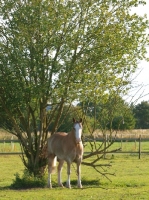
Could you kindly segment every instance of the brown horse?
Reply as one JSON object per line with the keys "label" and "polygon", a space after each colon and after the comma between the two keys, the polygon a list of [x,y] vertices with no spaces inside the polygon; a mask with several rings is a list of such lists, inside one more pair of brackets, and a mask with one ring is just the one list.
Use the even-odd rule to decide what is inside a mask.
{"label": "brown horse", "polygon": [[66,185],[66,187],[71,188],[70,179],[70,166],[72,162],[76,162],[77,166],[77,170],[78,180],[77,184],[79,188],[82,188],[81,179],[81,163],[83,155],[83,145],[81,140],[82,130],[82,119],[79,120],[81,121],[75,121],[77,120],[73,119],[73,128],[71,132],[70,133],[58,132],[54,134],[49,138],[48,139],[48,174],[49,172],[48,179],[48,187],[52,188],[51,179],[51,175],[53,172],[56,166],[56,160],[58,159],[59,162],[58,167],[58,184],[60,187],[64,187],[63,186],[61,179],[61,175],[62,167],[65,160],[67,164],[67,173],[68,177]]}

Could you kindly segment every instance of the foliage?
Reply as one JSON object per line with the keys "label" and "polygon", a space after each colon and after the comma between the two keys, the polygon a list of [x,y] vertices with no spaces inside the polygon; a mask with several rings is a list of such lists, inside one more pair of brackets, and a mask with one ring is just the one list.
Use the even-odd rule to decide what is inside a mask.
{"label": "foliage", "polygon": [[44,176],[40,177],[35,177],[34,175],[28,174],[30,173],[26,170],[24,170],[24,173],[22,177],[20,177],[19,173],[16,173],[15,176],[15,180],[14,178],[13,182],[10,187],[13,189],[28,189],[33,188],[44,187],[48,184],[46,184],[46,180]]}
{"label": "foliage", "polygon": [[124,101],[119,95],[112,93],[114,94],[109,95],[109,97],[106,101],[97,103],[89,102],[83,103],[85,104],[80,103],[79,105],[83,107],[82,108],[87,116],[89,116],[95,119],[95,123],[94,130],[97,129],[102,129],[106,130],[107,129],[122,130],[126,130],[133,129],[135,125],[135,119],[134,117],[131,109]]}
{"label": "foliage", "polygon": [[127,130],[134,129],[135,125],[135,119],[132,112],[130,111],[132,110],[127,110],[127,112],[124,116],[124,117],[120,115],[121,116],[118,116],[114,117],[112,124],[112,129],[117,130]]}
{"label": "foliage", "polygon": [[108,127],[113,129],[116,130],[127,130],[134,129],[136,120],[130,107],[127,103],[123,102],[125,101],[121,99],[119,103],[117,105],[116,110],[114,114],[113,121],[112,119],[111,127]]}
{"label": "foliage", "polygon": [[[146,18],[130,13],[131,8],[145,2],[137,0],[123,1],[110,1],[100,0],[86,1],[82,0],[78,1],[35,0],[27,1],[0,0],[0,4],[0,104],[12,125],[11,133],[17,136],[21,143],[24,154],[22,159],[24,164],[35,176],[44,172],[46,161],[45,151],[48,134],[48,127],[53,123],[51,130],[52,134],[58,129],[63,109],[65,105],[71,106],[74,101],[87,102],[85,101],[95,102],[106,101],[112,92],[116,92],[120,94],[127,92],[129,82],[128,78],[136,69],[138,61],[145,57],[147,38],[145,32],[148,26]],[[47,112],[46,108],[50,103],[51,110]]]}
{"label": "foliage", "polygon": [[[85,119],[84,121],[83,119],[83,133],[88,133],[91,128],[93,127],[94,119],[88,116],[86,116],[84,115],[80,106],[75,106],[73,105],[69,106],[65,105],[63,109],[59,124],[59,126],[57,130],[58,131],[66,132],[70,132],[72,128],[72,123],[73,125],[72,120],[75,115],[78,118],[76,119],[80,119],[82,115]],[[52,131],[53,124],[55,119],[53,118],[52,122],[47,130]],[[85,122],[87,123],[84,123]]]}
{"label": "foliage", "polygon": [[0,114],[1,112],[0,119],[0,128],[6,127],[7,129],[11,130],[13,128],[12,124],[6,114],[4,109],[3,108],[1,104],[0,105]]}
{"label": "foliage", "polygon": [[147,101],[142,101],[142,102],[138,104],[135,106],[134,106],[133,110],[136,120],[136,127],[134,128],[141,129],[149,129],[149,102]]}

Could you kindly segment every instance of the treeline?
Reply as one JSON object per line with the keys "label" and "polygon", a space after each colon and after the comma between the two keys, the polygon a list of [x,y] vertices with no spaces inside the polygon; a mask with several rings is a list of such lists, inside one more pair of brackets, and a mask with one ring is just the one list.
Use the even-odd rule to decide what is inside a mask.
{"label": "treeline", "polygon": [[103,131],[108,129],[119,130],[144,129],[149,129],[149,102],[147,101],[143,101],[140,103],[136,105],[130,104],[130,105],[120,98],[116,105],[114,104],[117,103],[112,100],[107,102],[103,104],[96,104],[89,102],[84,104],[80,103],[75,106],[71,107],[68,112],[68,107],[66,106],[63,112],[63,115],[61,124],[59,128],[58,129],[59,131],[63,130],[68,132],[71,128],[72,124],[71,122],[73,116],[78,115],[78,117],[83,115],[85,123],[84,124],[84,132],[90,132],[90,133],[97,129],[102,129],[102,133]]}
{"label": "treeline", "polygon": [[136,105],[137,106],[133,106],[129,109],[132,109],[135,121],[135,127],[133,128],[140,129],[149,129],[149,101],[142,101],[142,102]]}
{"label": "treeline", "polygon": [[[72,126],[72,117],[77,115],[78,117],[83,116],[84,116],[84,132],[92,132],[97,129],[108,130],[106,129],[121,130],[142,129],[149,129],[149,101],[142,101],[142,102],[135,105],[126,103],[123,99],[119,97],[119,101],[117,97],[116,101],[115,103],[115,99],[111,98],[110,100],[105,103],[95,104],[91,102],[87,102],[83,104],[78,102],[77,106],[72,106],[69,110],[67,106],[64,107],[63,114],[62,113],[61,123],[58,129],[58,131],[70,131],[70,130]],[[50,128],[49,126],[49,131],[52,126],[52,123]]]}
{"label": "treeline", "polygon": [[[97,129],[107,130],[108,129],[119,130],[142,129],[149,129],[149,101],[143,101],[140,103],[136,105],[126,103],[121,97],[117,97],[119,98],[109,98],[109,100],[103,103],[100,102],[99,104],[93,103],[94,102],[79,103],[76,105],[69,106],[65,105],[60,120],[59,126],[57,127],[57,131],[63,131],[68,132],[71,130],[72,126],[72,119],[74,116],[78,118],[83,117],[84,121],[84,132],[90,132],[90,133]],[[0,120],[0,127],[2,128],[6,127],[4,128],[11,130],[13,127],[10,121],[6,116],[4,111],[2,107],[0,107],[0,113],[1,111]],[[53,121],[49,126],[48,131],[51,131],[54,124],[56,113],[53,117]],[[49,115],[50,115],[51,110],[51,106],[47,106],[46,110]],[[40,128],[40,123],[37,122],[38,128],[39,130]],[[22,127],[20,123],[20,128],[21,126],[23,130],[23,125]]]}

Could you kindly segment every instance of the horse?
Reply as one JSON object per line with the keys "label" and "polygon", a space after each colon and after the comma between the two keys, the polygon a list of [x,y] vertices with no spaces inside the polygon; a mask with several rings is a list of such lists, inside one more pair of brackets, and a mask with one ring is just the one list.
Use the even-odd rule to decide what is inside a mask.
{"label": "horse", "polygon": [[48,155],[48,188],[52,188],[51,178],[51,174],[54,173],[56,166],[56,162],[58,159],[59,163],[57,168],[58,172],[58,186],[63,187],[64,187],[62,183],[61,178],[62,167],[64,163],[65,160],[67,164],[67,172],[68,178],[66,184],[66,188],[71,188],[70,177],[70,169],[72,162],[75,162],[77,166],[77,174],[78,178],[77,183],[78,188],[82,188],[81,179],[81,164],[83,156],[83,146],[81,138],[82,132],[82,119],[79,120],[81,121],[76,121],[73,117],[73,127],[71,132],[69,133],[61,132],[57,132],[52,135],[48,139],[47,143],[48,147],[47,151]]}

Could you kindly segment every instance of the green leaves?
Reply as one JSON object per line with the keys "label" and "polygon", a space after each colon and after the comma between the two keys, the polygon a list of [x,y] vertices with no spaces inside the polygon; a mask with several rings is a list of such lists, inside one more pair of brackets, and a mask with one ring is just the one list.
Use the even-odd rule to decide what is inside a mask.
{"label": "green leaves", "polygon": [[138,60],[145,58],[145,47],[149,37],[144,33],[148,27],[148,21],[144,18],[130,12],[131,8],[145,2],[136,0],[126,1],[78,1],[33,1],[27,2],[6,0],[1,3],[0,15],[2,20],[0,30],[0,35],[1,61],[0,65],[1,85],[4,94],[0,97],[7,102],[7,99],[26,105],[30,105],[37,99],[37,105],[41,98],[52,103],[60,103],[60,99],[65,99],[65,103],[77,100],[83,101],[87,99],[98,101],[99,98],[104,98],[115,90],[121,94],[126,92],[126,88],[129,76],[134,73],[137,66]]}

